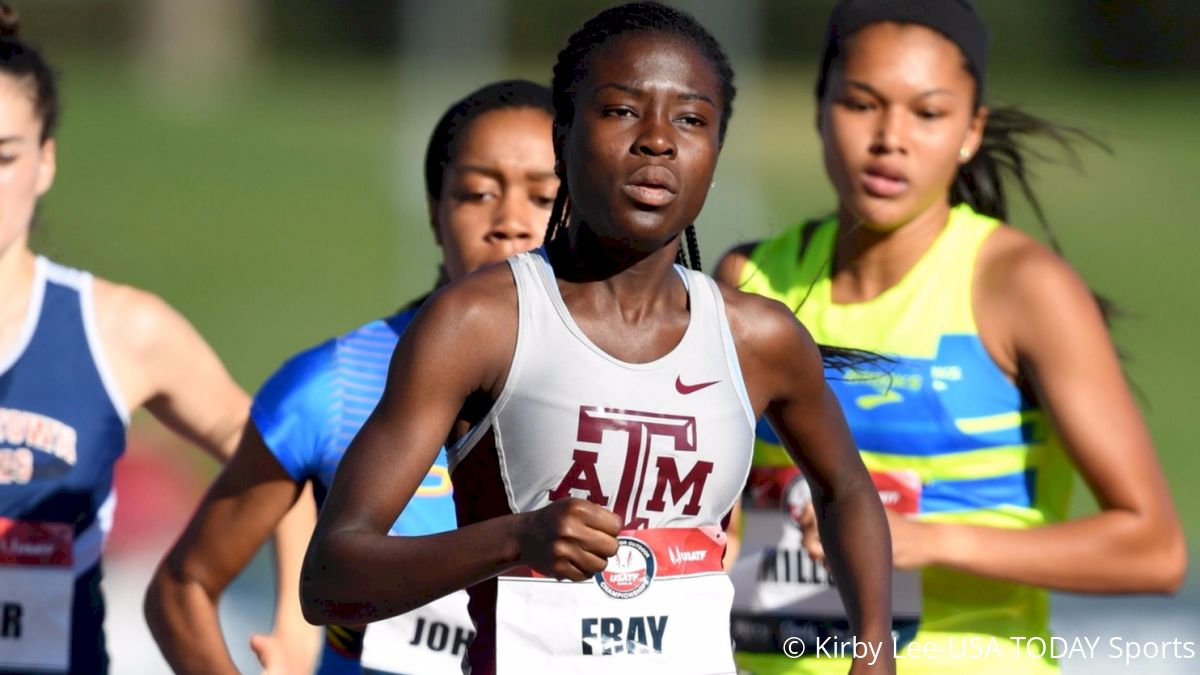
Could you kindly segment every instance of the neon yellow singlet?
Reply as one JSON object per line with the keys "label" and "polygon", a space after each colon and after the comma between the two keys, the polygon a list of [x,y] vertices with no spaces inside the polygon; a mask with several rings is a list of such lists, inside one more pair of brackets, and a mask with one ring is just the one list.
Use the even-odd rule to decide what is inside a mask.
{"label": "neon yellow singlet", "polygon": [[[830,267],[837,230],[835,218],[817,225],[801,252],[804,226],[796,226],[756,247],[742,273],[742,289],[782,301],[793,309],[820,344],[867,349],[896,358],[896,362],[845,373],[830,373],[830,384],[839,398],[868,470],[913,472],[920,477],[919,520],[1024,529],[1065,519],[1074,471],[1043,413],[1000,371],[980,341],[972,309],[971,290],[976,253],[998,223],[962,205],[952,209],[947,225],[930,249],[899,283],[868,302],[836,305],[831,298]],[[928,567],[921,572],[923,608],[920,629],[910,647],[898,650],[898,673],[968,673],[997,674],[1058,672],[1054,660],[1029,656],[1011,637],[1049,639],[1049,598],[1046,590],[980,577],[940,567]],[[847,672],[848,660],[824,658],[789,659],[781,654],[739,653],[739,666],[757,674]],[[773,466],[786,456],[766,425],[762,423],[754,460],[758,466]]]}

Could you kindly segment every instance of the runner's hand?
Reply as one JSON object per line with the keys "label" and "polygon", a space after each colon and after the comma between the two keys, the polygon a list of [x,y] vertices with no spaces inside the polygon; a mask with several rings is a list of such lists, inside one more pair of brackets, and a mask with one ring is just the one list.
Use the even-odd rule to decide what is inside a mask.
{"label": "runner's hand", "polygon": [[581,581],[606,568],[608,559],[617,552],[617,536],[623,524],[616,514],[586,500],[571,498],[556,501],[545,507],[523,515],[518,534],[522,563],[539,573],[553,578]]}
{"label": "runner's hand", "polygon": [[802,546],[808,555],[818,563],[827,564],[817,525],[817,519],[813,505],[809,502],[800,516],[797,520],[802,536]]}
{"label": "runner's hand", "polygon": [[263,675],[300,675],[312,672],[314,665],[312,657],[306,657],[303,650],[289,649],[287,641],[276,634],[253,634],[250,639],[250,645],[263,669]]}

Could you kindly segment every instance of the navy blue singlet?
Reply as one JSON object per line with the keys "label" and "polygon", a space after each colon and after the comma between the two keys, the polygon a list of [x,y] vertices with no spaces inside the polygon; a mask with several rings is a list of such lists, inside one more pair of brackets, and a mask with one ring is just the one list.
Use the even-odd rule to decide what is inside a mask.
{"label": "navy blue singlet", "polygon": [[29,308],[15,346],[0,355],[0,672],[45,672],[104,673],[109,669],[102,626],[105,610],[100,590],[102,549],[115,509],[113,466],[124,450],[128,413],[101,350],[94,313],[91,275],[38,258]]}

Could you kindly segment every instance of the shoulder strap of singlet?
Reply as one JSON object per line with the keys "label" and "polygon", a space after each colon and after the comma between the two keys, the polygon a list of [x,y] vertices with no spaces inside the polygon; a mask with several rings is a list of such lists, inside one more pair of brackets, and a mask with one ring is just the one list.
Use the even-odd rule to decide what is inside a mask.
{"label": "shoulder strap of singlet", "polygon": [[739,283],[740,290],[777,299],[796,311],[819,282],[829,274],[828,265],[836,230],[836,220],[830,219],[813,220],[794,226],[777,236],[760,242],[751,252],[743,269]]}
{"label": "shoulder strap of singlet", "polygon": [[0,355],[0,376],[6,374],[16,363],[25,352],[33,338],[41,319],[42,309],[45,295],[47,268],[50,262],[40,256],[36,259],[34,277],[26,315],[22,320],[24,324],[14,344],[10,347],[7,355]]}
{"label": "shoulder strap of singlet", "polygon": [[518,307],[518,317],[516,343],[506,380],[500,394],[486,415],[462,437],[447,448],[447,465],[451,473],[486,434],[514,391],[526,358],[525,354],[534,302],[539,302],[540,283],[537,266],[543,264],[541,248],[508,258],[507,262],[515,283]]}
{"label": "shoulder strap of singlet", "polygon": [[966,204],[951,209],[945,232],[910,274],[921,281],[932,299],[935,295],[940,300],[923,303],[931,317],[940,316],[938,322],[946,332],[973,333],[977,331],[972,300],[976,259],[985,241],[999,224],[997,220],[977,213]]}
{"label": "shoulder strap of singlet", "polygon": [[91,273],[61,265],[39,256],[39,264],[44,264],[46,272],[46,282],[74,289],[78,295],[81,312],[81,318],[93,363],[114,410],[125,426],[130,424],[130,411],[121,394],[116,379],[104,351],[97,322],[94,295],[94,279]]}
{"label": "shoulder strap of singlet", "polygon": [[[734,387],[745,411],[750,428],[753,429],[757,422],[749,399],[732,332],[725,309],[724,297],[716,281],[695,270],[686,270],[690,279],[689,288],[693,298],[705,297],[705,301],[712,303],[714,316],[718,325],[727,369]],[[694,301],[693,306],[698,303]]]}

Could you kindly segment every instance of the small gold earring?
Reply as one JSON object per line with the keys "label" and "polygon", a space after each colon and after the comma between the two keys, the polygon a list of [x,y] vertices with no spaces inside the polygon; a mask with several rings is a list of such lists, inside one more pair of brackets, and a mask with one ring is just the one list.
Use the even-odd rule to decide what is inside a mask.
{"label": "small gold earring", "polygon": [[967,162],[971,157],[971,151],[965,146],[960,149],[959,156],[961,162]]}

